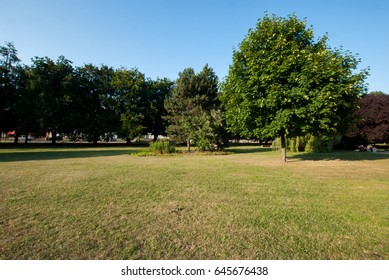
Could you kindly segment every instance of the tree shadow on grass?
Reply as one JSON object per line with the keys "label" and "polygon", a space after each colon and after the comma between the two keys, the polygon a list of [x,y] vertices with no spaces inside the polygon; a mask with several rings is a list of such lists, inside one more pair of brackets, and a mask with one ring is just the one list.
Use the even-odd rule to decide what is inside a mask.
{"label": "tree shadow on grass", "polygon": [[301,153],[292,155],[288,155],[288,161],[291,162],[300,160],[323,161],[339,160],[348,161],[369,161],[389,159],[389,153],[384,153],[380,152],[376,153],[363,152],[351,151],[332,151],[334,152],[322,153]]}
{"label": "tree shadow on grass", "polygon": [[268,152],[273,150],[270,148],[261,147],[255,146],[244,146],[242,147],[232,147],[227,149],[227,152],[230,152],[234,154],[242,154],[255,153]]}
{"label": "tree shadow on grass", "polygon": [[122,149],[94,149],[92,150],[80,148],[78,149],[70,149],[68,150],[64,149],[58,150],[52,149],[35,151],[30,149],[23,151],[23,149],[18,149],[17,152],[6,152],[4,153],[0,152],[0,162],[7,162],[28,161],[51,160],[63,159],[82,158],[104,157],[113,156],[123,155],[128,154],[136,150]]}

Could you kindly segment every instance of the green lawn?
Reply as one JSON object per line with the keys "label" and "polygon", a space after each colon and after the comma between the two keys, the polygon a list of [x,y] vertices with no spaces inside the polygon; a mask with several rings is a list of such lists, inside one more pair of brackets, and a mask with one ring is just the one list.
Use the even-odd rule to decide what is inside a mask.
{"label": "green lawn", "polygon": [[45,148],[13,148],[0,146],[0,259],[389,259],[389,155],[353,152],[337,152],[325,154],[290,154],[287,164],[281,162],[279,153],[254,147],[235,147],[230,149],[231,154],[215,156],[193,155],[143,157],[129,156],[138,148],[128,147],[73,148],[69,147]]}

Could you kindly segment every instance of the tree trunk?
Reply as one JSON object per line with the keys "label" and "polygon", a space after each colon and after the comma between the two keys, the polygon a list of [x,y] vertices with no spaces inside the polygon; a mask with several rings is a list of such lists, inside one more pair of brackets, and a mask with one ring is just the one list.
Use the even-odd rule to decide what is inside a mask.
{"label": "tree trunk", "polygon": [[190,139],[188,139],[187,142],[187,153],[191,152],[190,151],[191,144],[190,143]]}
{"label": "tree trunk", "polygon": [[93,145],[96,146],[97,146],[99,138],[97,135],[94,135],[93,138]]}
{"label": "tree trunk", "polygon": [[52,145],[55,145],[56,143],[56,133],[57,135],[56,130],[52,130],[51,132],[52,134],[52,142],[51,140]]}
{"label": "tree trunk", "polygon": [[281,137],[281,157],[283,162],[286,162],[286,139],[285,134],[282,134]]}
{"label": "tree trunk", "polygon": [[19,134],[18,130],[15,129],[14,138],[14,144],[17,145],[18,143]]}

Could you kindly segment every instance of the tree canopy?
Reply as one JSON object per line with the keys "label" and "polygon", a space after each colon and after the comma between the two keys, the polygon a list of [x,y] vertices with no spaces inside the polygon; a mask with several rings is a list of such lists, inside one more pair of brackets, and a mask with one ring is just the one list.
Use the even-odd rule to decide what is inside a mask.
{"label": "tree canopy", "polygon": [[259,20],[255,29],[250,29],[247,35],[233,54],[233,61],[223,87],[222,101],[226,112],[226,121],[231,132],[242,137],[262,139],[281,137],[282,159],[286,161],[286,137],[304,135],[308,133],[321,136],[334,134],[345,131],[351,120],[352,114],[357,107],[357,101],[365,92],[364,80],[367,74],[367,70],[357,71],[358,59],[349,52],[330,48],[327,43],[327,35],[315,40],[313,29],[307,26],[306,21],[300,20],[294,15],[285,18],[265,15],[263,19]]}
{"label": "tree canopy", "polygon": [[356,113],[358,120],[355,127],[348,133],[348,136],[355,138],[358,138],[367,143],[389,143],[389,95],[385,94],[382,92],[371,92],[371,93],[363,97],[359,102],[360,107]]}
{"label": "tree canopy", "polygon": [[166,121],[161,117],[167,114],[164,105],[164,101],[171,93],[174,83],[167,78],[154,80],[148,78],[136,68],[132,69],[121,68],[116,70],[105,65],[99,67],[89,64],[75,68],[71,61],[60,55],[57,60],[46,57],[33,57],[31,66],[20,65],[16,49],[11,42],[5,45],[0,47],[0,131],[15,131],[15,144],[21,134],[30,134],[43,135],[47,132],[51,132],[53,145],[55,144],[57,134],[64,134],[73,140],[85,140],[95,143],[102,139],[109,139],[114,132],[118,134],[129,141],[148,132],[153,133],[155,138],[160,134],[166,134]]}

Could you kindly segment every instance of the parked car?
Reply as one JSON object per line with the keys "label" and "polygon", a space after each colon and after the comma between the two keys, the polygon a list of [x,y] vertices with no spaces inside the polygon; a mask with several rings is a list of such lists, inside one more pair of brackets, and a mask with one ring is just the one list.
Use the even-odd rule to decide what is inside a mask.
{"label": "parked car", "polygon": [[[25,141],[26,137],[25,135],[21,135],[18,139],[20,140],[18,141]],[[29,141],[33,140],[33,137],[30,135],[27,136],[27,141]]]}

